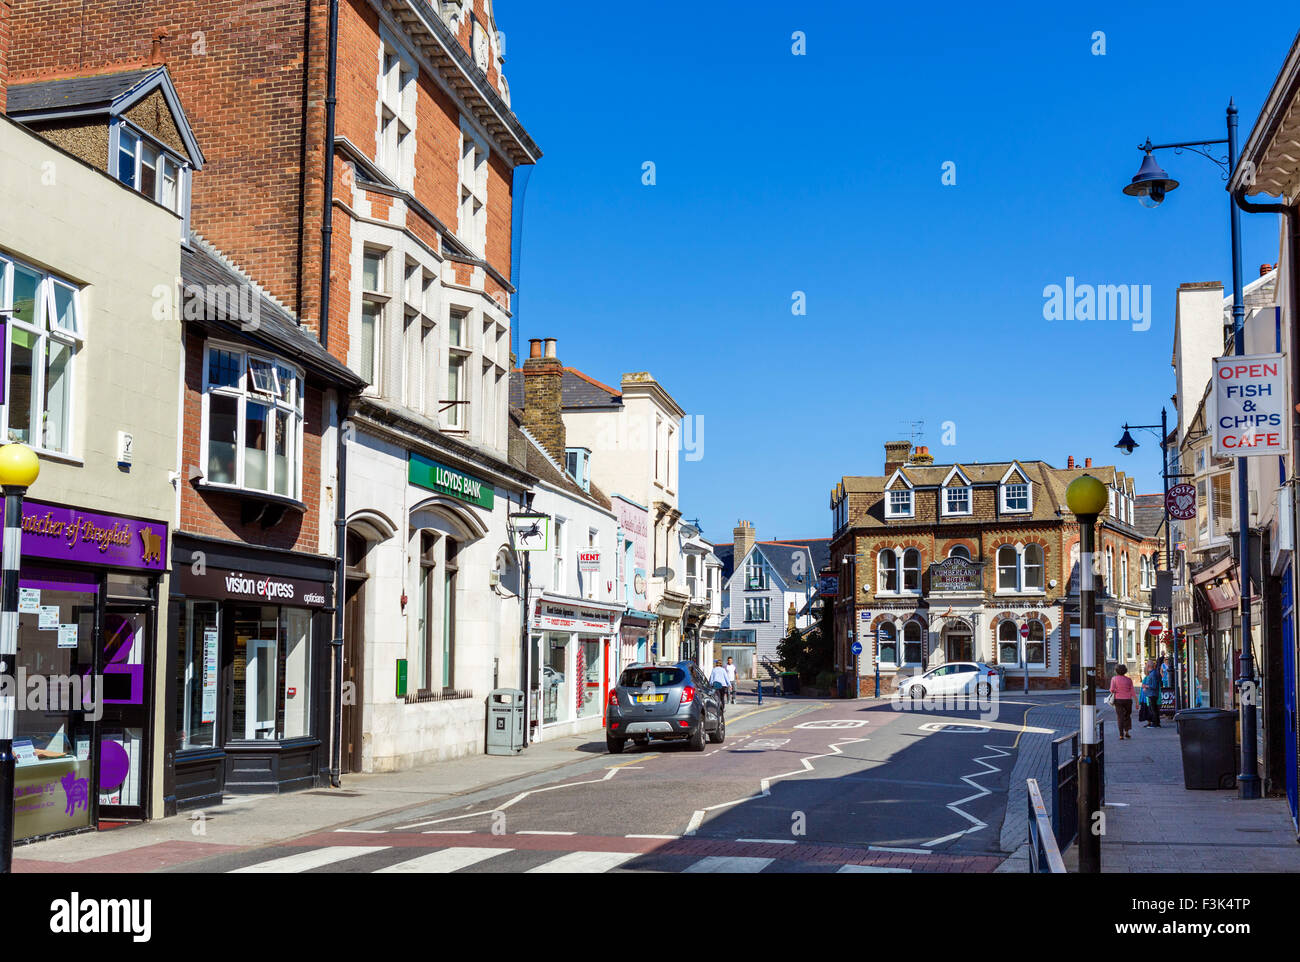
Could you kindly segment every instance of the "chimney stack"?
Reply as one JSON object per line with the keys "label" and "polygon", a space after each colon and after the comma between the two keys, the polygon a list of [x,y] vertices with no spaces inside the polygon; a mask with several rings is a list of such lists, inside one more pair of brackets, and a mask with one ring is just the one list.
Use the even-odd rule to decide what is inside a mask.
{"label": "chimney stack", "polygon": [[756,533],[751,521],[741,520],[733,530],[734,543],[733,550],[733,565],[738,565],[745,557],[756,542]]}
{"label": "chimney stack", "polygon": [[524,391],[524,426],[562,467],[565,463],[566,433],[561,411],[562,399],[563,367],[555,354],[555,338],[547,338],[545,357],[542,353],[542,339],[530,339],[530,355],[523,365]]}
{"label": "chimney stack", "polygon": [[165,64],[165,57],[163,44],[167,37],[166,28],[160,27],[154,30],[151,46],[150,62],[152,66],[160,66]]}
{"label": "chimney stack", "polygon": [[1260,277],[1264,276],[1269,273],[1274,269],[1274,265],[1268,264],[1261,264],[1260,267]]}
{"label": "chimney stack", "polygon": [[12,0],[0,0],[0,114],[7,114],[7,87],[9,71],[9,57],[11,41],[11,16]]}
{"label": "chimney stack", "polygon": [[1073,455],[1068,457],[1067,464],[1067,469],[1074,469],[1075,465],[1075,460]]}
{"label": "chimney stack", "polygon": [[1092,458],[1088,456],[1085,460],[1084,468],[1092,468]]}
{"label": "chimney stack", "polygon": [[898,468],[904,465],[907,461],[911,446],[910,441],[894,441],[885,443],[885,456],[884,473],[887,478]]}
{"label": "chimney stack", "polygon": [[934,458],[929,452],[928,446],[920,446],[915,449],[910,458],[910,463],[923,466],[934,464]]}

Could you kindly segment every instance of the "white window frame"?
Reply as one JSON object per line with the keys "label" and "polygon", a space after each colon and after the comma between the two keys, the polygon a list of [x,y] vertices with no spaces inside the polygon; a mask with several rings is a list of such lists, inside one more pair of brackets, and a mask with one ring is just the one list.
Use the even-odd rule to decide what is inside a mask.
{"label": "white window frame", "polygon": [[[1022,479],[1014,481],[1007,481],[1000,486],[1001,508],[1003,514],[1018,514],[1031,512],[1033,505],[1033,494],[1032,485],[1029,481]],[[1012,495],[1011,488],[1024,487],[1025,507],[1013,507],[1011,503]],[[1013,497],[1019,498],[1018,494]]]}
{"label": "white window frame", "polygon": [[[186,160],[153,136],[120,116],[112,120],[109,139],[109,174],[120,183],[181,217],[184,223],[189,224],[189,182],[190,166]],[[153,196],[145,194],[141,188],[144,149],[146,145],[159,153],[159,159]],[[120,178],[120,158],[124,133],[135,139],[133,177],[133,183],[129,184]],[[174,206],[169,206],[163,199],[166,167],[169,163],[176,171],[176,197]]]}
{"label": "white window frame", "polygon": [[[748,591],[757,590],[767,590],[770,586],[770,580],[766,564],[761,555],[752,550],[745,563],[744,574],[744,589]],[[759,581],[757,585],[752,584],[755,580]]]}
{"label": "white window frame", "polygon": [[412,186],[416,119],[416,85],[417,67],[413,59],[386,38],[381,41],[379,53],[379,69],[377,81],[377,101],[376,162],[401,187],[408,189]]}
{"label": "white window frame", "polygon": [[[894,548],[883,548],[877,553],[876,564],[876,595],[896,595],[901,593],[901,570],[900,551]],[[893,589],[886,587],[886,574],[892,574],[894,579],[894,585]],[[891,556],[892,564],[885,564],[884,555],[888,552]]]}
{"label": "white window frame", "polygon": [[1043,622],[1036,619],[1031,619],[1027,621],[1030,626],[1031,635],[1036,625],[1042,632],[1041,640],[1043,656],[1041,661],[1028,660],[1027,653],[1029,644],[1036,643],[1033,638],[1021,639],[1021,665],[1027,665],[1030,670],[1046,668],[1048,657],[1049,634],[1046,626]]}
{"label": "white window frame", "polygon": [[770,623],[770,598],[766,596],[750,596],[745,598],[745,621],[755,623]]}
{"label": "white window frame", "polygon": [[555,538],[553,565],[553,581],[552,590],[559,594],[564,594],[567,583],[567,564],[568,518],[557,516],[553,523]]}
{"label": "white window frame", "polygon": [[[302,370],[280,358],[248,350],[236,344],[210,340],[204,344],[203,361],[202,431],[200,455],[205,487],[252,492],[302,503],[302,493],[305,383]],[[247,486],[245,476],[246,412],[249,399],[273,410],[277,417],[283,416],[294,433],[287,448],[292,461],[289,494],[280,494],[274,490],[273,449],[273,435],[268,435],[268,487],[264,489]],[[212,481],[208,476],[210,433],[210,405],[213,395],[237,399],[236,416],[235,483]],[[284,399],[249,389],[249,357],[270,363],[275,371],[283,369],[294,374],[295,391],[290,399]],[[239,357],[239,377],[236,386],[213,386],[210,382],[211,356],[214,351],[226,351]]]}
{"label": "white window frame", "polygon": [[[900,665],[902,638],[898,625],[891,621],[884,621],[877,628],[875,634],[876,649],[875,654],[878,666],[883,669],[898,669]],[[882,644],[881,634],[887,628],[893,635],[891,641],[894,646],[894,657],[891,661],[884,659],[881,654]]]}
{"label": "white window frame", "polygon": [[[894,488],[886,492],[885,513],[887,518],[911,518],[914,513],[914,498],[912,488]],[[896,507],[895,495],[901,495],[897,502],[900,506]],[[905,499],[906,509],[902,508],[901,504]]]}
{"label": "white window frame", "polygon": [[[899,643],[900,664],[905,667],[920,666],[924,663],[925,654],[924,653],[926,633],[922,623],[913,618],[903,624],[900,634]],[[914,644],[918,646],[918,658],[914,660],[907,658],[907,644]],[[914,627],[917,632],[917,641],[908,643],[907,637],[908,629]]]}
{"label": "white window frame", "polygon": [[[1023,651],[1021,647],[1020,628],[1013,619],[1005,619],[997,625],[994,642],[997,654],[998,664],[1008,668],[1019,668],[1022,664]],[[1009,643],[1013,644],[1017,655],[1014,660],[1003,659],[1003,646]],[[1009,642],[1001,637],[1005,626],[1010,626],[1013,636]]]}
{"label": "white window frame", "polygon": [[[12,343],[15,331],[22,331],[36,339],[32,348],[31,407],[29,411],[29,438],[22,442],[39,452],[69,457],[76,449],[76,413],[78,409],[78,383],[81,367],[80,354],[86,338],[86,319],[81,288],[59,276],[4,254],[0,254],[0,308],[11,313],[14,307],[15,273],[20,269],[37,277],[33,311],[37,324],[22,322],[15,313],[4,314],[6,334],[3,352],[6,391],[4,405],[0,406],[5,441],[20,440],[9,433],[9,416],[12,403]],[[65,436],[62,446],[47,445],[46,427],[48,416],[45,406],[46,355],[51,342],[70,348],[68,397],[65,415]],[[62,327],[56,320],[56,287],[70,292],[75,331]]]}
{"label": "white window frame", "polygon": [[[361,311],[356,328],[355,362],[352,366],[354,371],[369,382],[365,392],[372,394],[383,394],[387,384],[385,365],[387,337],[390,326],[391,304],[393,300],[391,263],[393,251],[362,244],[361,267],[358,286],[361,291]],[[362,333],[367,305],[373,305],[376,310],[371,371],[362,370]],[[377,289],[370,289],[365,286],[365,261],[372,257],[377,259],[379,275]]]}
{"label": "white window frame", "polygon": [[476,132],[466,118],[462,116],[460,126],[460,136],[458,160],[458,218],[457,237],[479,255],[485,255],[488,200],[488,170],[489,150],[487,140]]}
{"label": "white window frame", "polygon": [[[970,485],[953,485],[943,488],[944,496],[942,504],[942,515],[947,516],[965,516],[973,513],[973,491]],[[965,509],[955,509],[952,504],[953,495],[960,495],[965,502]]]}
{"label": "white window frame", "polygon": [[[995,581],[995,595],[1041,595],[1046,593],[1046,553],[1042,546],[1033,542],[1028,543],[1008,544],[1000,545],[994,553]],[[1037,550],[1041,562],[1034,566],[1040,570],[1042,587],[1031,587],[1028,583],[1028,572],[1030,567],[1027,563],[1026,556],[1031,548]],[[1001,560],[1002,552],[1009,549],[1015,553],[1014,569],[1015,582],[1013,587],[1004,587],[1002,583],[1002,573],[1004,569],[1011,566],[1004,565]]]}

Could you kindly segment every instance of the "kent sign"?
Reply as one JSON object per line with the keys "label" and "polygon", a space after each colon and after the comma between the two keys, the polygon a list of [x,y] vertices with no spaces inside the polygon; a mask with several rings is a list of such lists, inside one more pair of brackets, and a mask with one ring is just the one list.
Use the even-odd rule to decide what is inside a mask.
{"label": "kent sign", "polygon": [[468,473],[453,468],[411,452],[408,470],[408,480],[412,484],[491,510],[494,504],[494,488],[492,483],[479,479]]}
{"label": "kent sign", "polygon": [[1213,359],[1214,400],[1213,455],[1229,458],[1284,454],[1288,452],[1287,371],[1285,357],[1280,354],[1217,357]]}

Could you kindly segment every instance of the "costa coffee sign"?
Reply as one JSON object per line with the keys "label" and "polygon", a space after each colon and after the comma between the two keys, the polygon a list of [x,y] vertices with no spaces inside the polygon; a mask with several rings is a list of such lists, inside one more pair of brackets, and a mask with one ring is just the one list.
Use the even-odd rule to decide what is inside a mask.
{"label": "costa coffee sign", "polygon": [[313,608],[327,606],[330,586],[326,583],[264,574],[225,570],[210,570],[198,575],[189,567],[179,568],[178,583],[185,594],[199,597]]}
{"label": "costa coffee sign", "polygon": [[1166,509],[1170,517],[1177,520],[1191,520],[1197,516],[1197,503],[1196,488],[1191,483],[1179,483],[1170,487],[1166,499]]}

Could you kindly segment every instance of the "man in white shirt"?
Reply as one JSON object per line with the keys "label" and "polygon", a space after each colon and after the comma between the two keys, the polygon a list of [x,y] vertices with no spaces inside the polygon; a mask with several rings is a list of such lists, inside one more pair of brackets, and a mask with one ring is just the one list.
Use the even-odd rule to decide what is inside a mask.
{"label": "man in white shirt", "polygon": [[720,685],[722,689],[720,693],[723,705],[726,705],[729,685],[729,680],[726,668],[724,668],[720,659],[715,659],[714,666],[710,674],[709,679],[710,684],[716,688]]}
{"label": "man in white shirt", "polygon": [[728,676],[729,700],[731,704],[735,704],[737,667],[734,662],[732,657],[728,657],[725,669]]}

